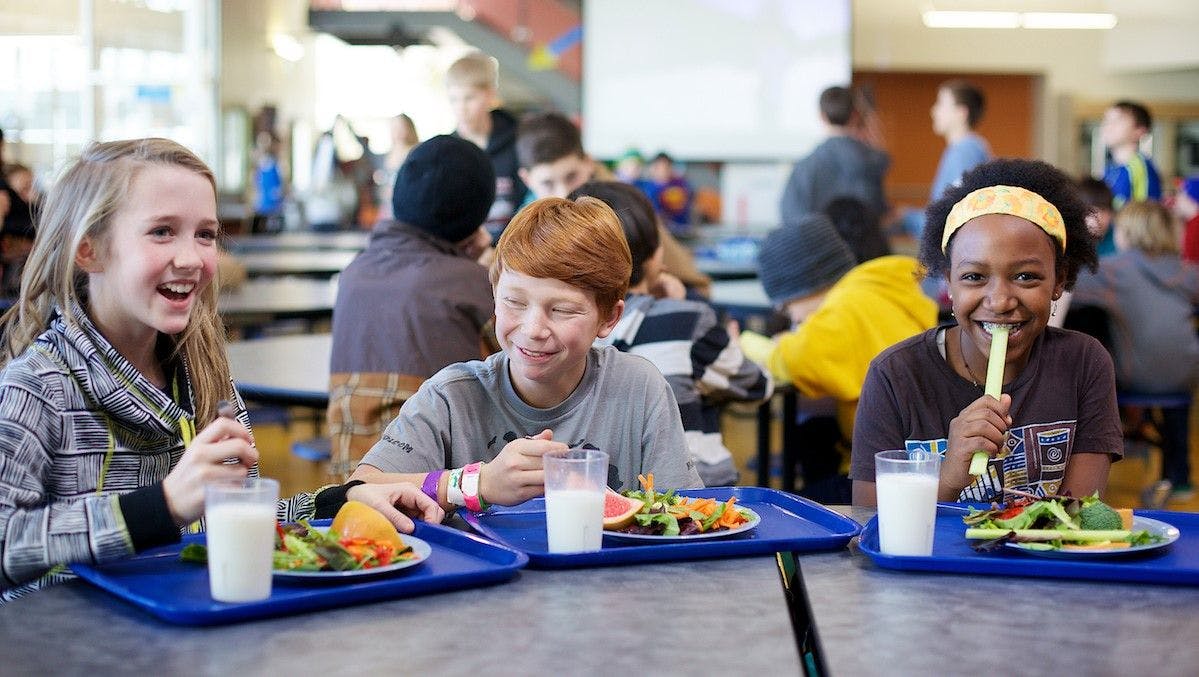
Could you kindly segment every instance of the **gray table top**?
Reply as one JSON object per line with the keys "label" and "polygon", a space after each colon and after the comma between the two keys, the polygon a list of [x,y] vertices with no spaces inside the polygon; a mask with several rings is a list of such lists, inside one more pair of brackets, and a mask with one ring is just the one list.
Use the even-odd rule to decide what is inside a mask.
{"label": "gray table top", "polygon": [[235,288],[223,290],[218,299],[218,310],[226,320],[255,315],[292,316],[331,315],[335,304],[337,289],[337,276],[327,278],[267,277],[251,278]]}
{"label": "gray table top", "polygon": [[[209,675],[352,674],[469,675],[798,674],[799,658],[776,563],[772,557],[753,558],[555,571],[521,571],[515,580],[494,586],[203,629],[171,626],[101,590],[77,581],[43,590],[10,603],[0,613],[0,648],[5,674],[190,674]],[[688,624],[703,634],[698,637],[684,628]]]}
{"label": "gray table top", "polygon": [[339,250],[359,251],[365,248],[370,236],[370,231],[340,231],[336,232],[286,232],[274,234],[245,235],[228,238],[225,244],[232,253],[278,251]]}
{"label": "gray table top", "polygon": [[243,396],[249,399],[323,407],[327,404],[331,347],[331,334],[309,334],[265,338],[230,342],[226,347],[232,376]]}
{"label": "gray table top", "polygon": [[236,259],[242,263],[251,277],[269,275],[301,275],[326,276],[341,273],[359,253],[355,251],[339,250],[327,251],[265,251],[236,254]]}
{"label": "gray table top", "polygon": [[[835,674],[864,675],[1020,674],[1025,675],[1199,675],[1199,588],[896,571],[878,568],[856,548],[856,541],[849,549],[800,557],[800,569],[826,666]],[[860,522],[868,521],[874,510],[847,508],[841,511]]]}

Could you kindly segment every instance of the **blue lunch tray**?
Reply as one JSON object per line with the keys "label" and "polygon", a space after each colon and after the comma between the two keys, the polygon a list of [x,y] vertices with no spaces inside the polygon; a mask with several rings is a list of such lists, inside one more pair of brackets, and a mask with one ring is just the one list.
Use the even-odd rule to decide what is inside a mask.
{"label": "blue lunch tray", "polygon": [[841,549],[859,532],[861,528],[856,522],[809,500],[778,490],[755,487],[717,487],[679,491],[680,496],[709,497],[724,501],[736,495],[738,505],[754,510],[762,519],[755,529],[726,537],[674,542],[619,540],[605,535],[601,551],[581,553],[553,554],[548,552],[544,499],[536,498],[516,506],[494,507],[486,513],[460,512],[464,520],[483,536],[528,554],[530,568],[563,568],[614,565],[769,554],[782,551],[802,552]]}
{"label": "blue lunch tray", "polygon": [[[433,549],[429,558],[418,565],[392,573],[356,581],[315,583],[274,580],[271,596],[266,600],[244,603],[225,603],[214,601],[210,596],[207,566],[182,562],[178,555],[184,545],[205,540],[202,534],[185,536],[182,543],[152,549],[131,558],[100,565],[72,565],[73,571],[81,578],[170,622],[185,625],[214,625],[493,584],[511,579],[528,561],[524,554],[455,529],[418,522],[413,535],[428,542]],[[328,525],[332,520],[313,520],[314,525]]]}
{"label": "blue lunch tray", "polygon": [[1077,559],[1049,558],[1025,554],[1004,548],[997,552],[979,553],[973,550],[964,536],[965,528],[960,511],[939,509],[935,526],[933,550],[931,556],[894,556],[880,553],[877,517],[871,518],[862,531],[858,547],[880,567],[899,570],[997,574],[1018,576],[1182,585],[1199,585],[1199,513],[1136,510],[1135,514],[1169,523],[1180,530],[1180,538],[1168,547],[1158,551],[1104,559]]}

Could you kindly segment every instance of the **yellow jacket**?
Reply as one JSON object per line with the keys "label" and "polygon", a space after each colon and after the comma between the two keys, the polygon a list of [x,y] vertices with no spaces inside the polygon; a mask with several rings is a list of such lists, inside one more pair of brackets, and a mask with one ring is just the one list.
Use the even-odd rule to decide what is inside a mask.
{"label": "yellow jacket", "polygon": [[781,336],[768,361],[770,372],[781,382],[791,381],[807,397],[830,397],[838,401],[838,421],[846,439],[852,436],[854,414],[870,361],[887,347],[934,326],[937,320],[938,306],[922,292],[918,282],[921,271],[919,263],[909,256],[892,255],[874,259],[854,267],[832,287],[818,309],[793,330]]}

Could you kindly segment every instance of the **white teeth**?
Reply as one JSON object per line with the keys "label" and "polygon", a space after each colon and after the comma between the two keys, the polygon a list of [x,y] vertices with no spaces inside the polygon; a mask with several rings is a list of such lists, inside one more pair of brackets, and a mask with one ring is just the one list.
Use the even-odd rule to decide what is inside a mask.
{"label": "white teeth", "polygon": [[191,292],[194,287],[194,283],[168,283],[160,286],[165,289],[174,293],[185,294]]}
{"label": "white teeth", "polygon": [[999,323],[983,322],[982,324],[984,329],[988,334],[993,333],[996,328],[1001,327],[1006,327],[1010,331],[1018,325],[1011,323]]}

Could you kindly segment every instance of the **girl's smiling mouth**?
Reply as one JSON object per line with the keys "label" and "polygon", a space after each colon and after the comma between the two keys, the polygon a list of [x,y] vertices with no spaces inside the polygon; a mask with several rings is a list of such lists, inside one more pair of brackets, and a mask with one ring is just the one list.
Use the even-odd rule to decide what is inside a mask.
{"label": "girl's smiling mouth", "polygon": [[166,283],[157,287],[157,292],[169,300],[177,302],[186,300],[191,294],[197,286],[195,282],[174,282]]}

